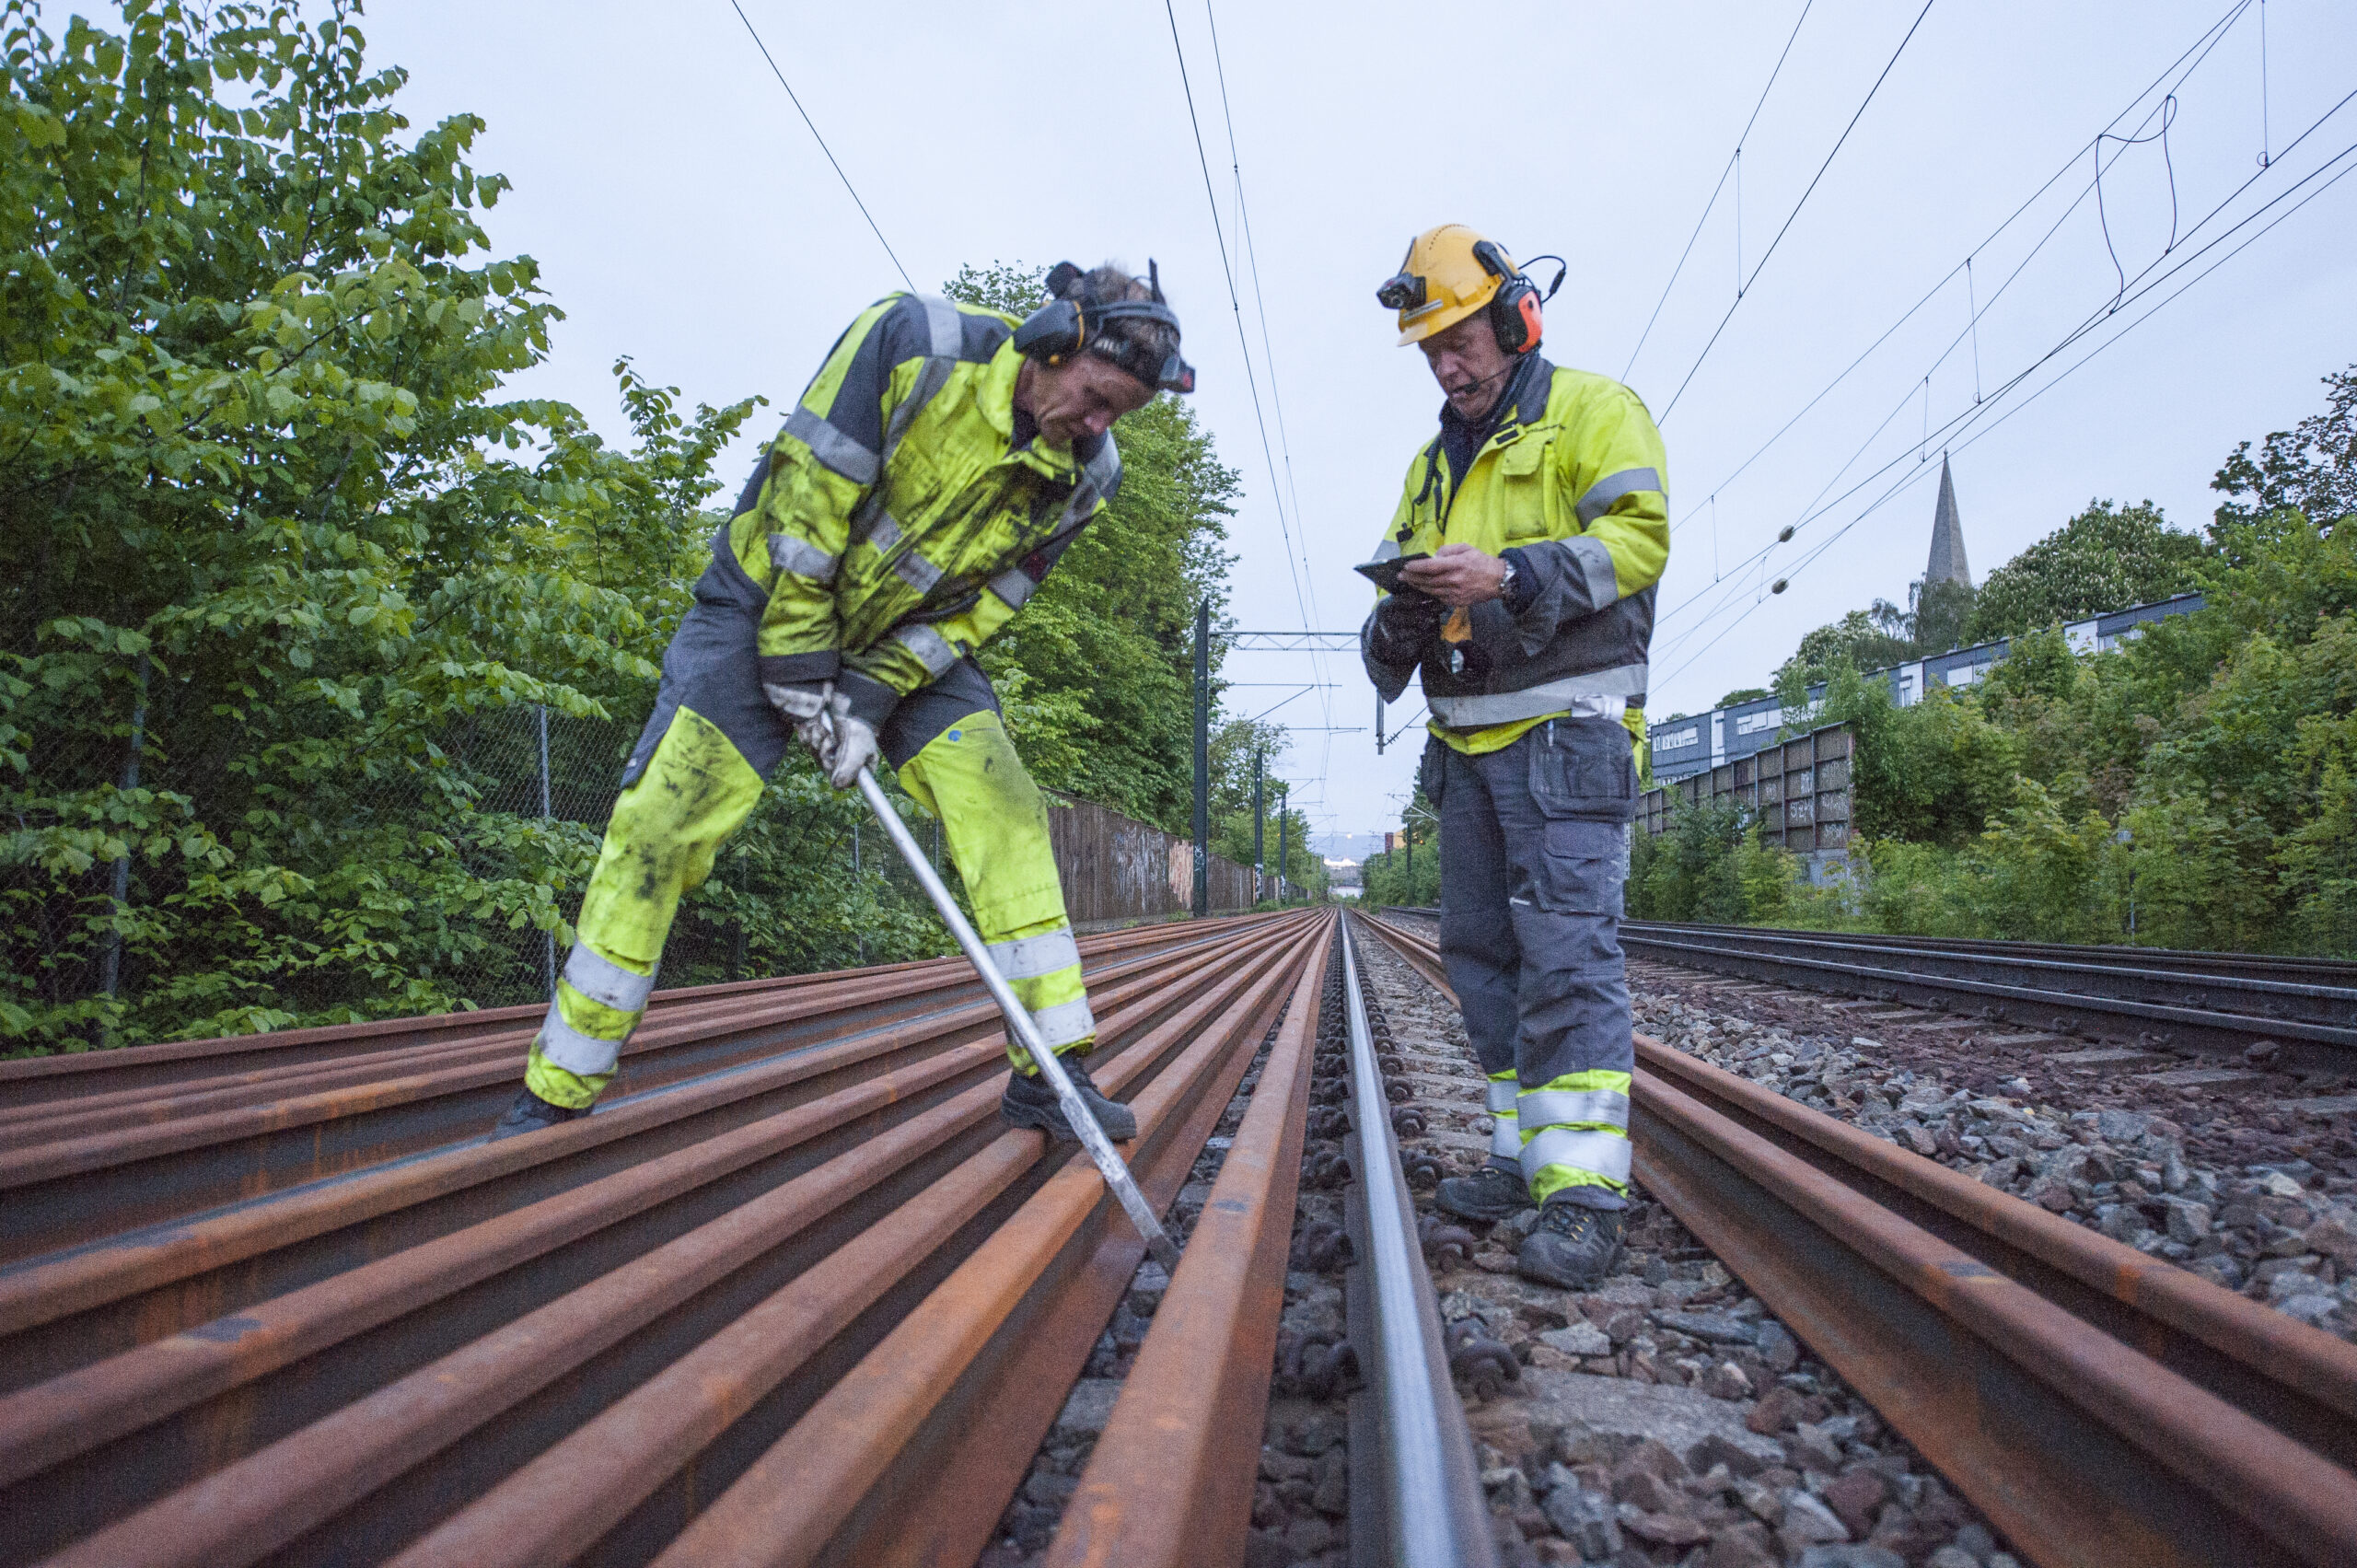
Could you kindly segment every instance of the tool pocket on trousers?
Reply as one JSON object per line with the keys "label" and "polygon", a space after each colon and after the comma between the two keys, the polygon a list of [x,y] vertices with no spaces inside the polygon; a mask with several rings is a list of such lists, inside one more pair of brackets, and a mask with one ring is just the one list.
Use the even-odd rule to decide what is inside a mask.
{"label": "tool pocket on trousers", "polygon": [[1543,907],[1556,912],[1596,914],[1619,919],[1623,913],[1628,829],[1619,824],[1567,818],[1546,821],[1539,891]]}
{"label": "tool pocket on trousers", "polygon": [[1604,718],[1548,721],[1530,733],[1528,790],[1538,809],[1549,819],[1569,818],[1615,824],[1630,821],[1634,813],[1636,781],[1631,735],[1620,723]]}

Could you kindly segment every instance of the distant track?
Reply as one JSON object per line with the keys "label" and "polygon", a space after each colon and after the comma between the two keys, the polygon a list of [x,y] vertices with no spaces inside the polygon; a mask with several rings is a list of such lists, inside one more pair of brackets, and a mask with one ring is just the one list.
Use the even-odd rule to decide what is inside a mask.
{"label": "distant track", "polygon": [[[1633,957],[1757,981],[1986,1017],[2036,1029],[2122,1039],[2140,1045],[2215,1055],[2238,1054],[2269,1041],[2284,1048],[2284,1064],[2346,1067],[2357,1063],[2357,962],[2178,950],[1848,935],[1707,924],[1627,921],[1620,927],[1623,946]],[[1437,909],[1401,909],[1397,912],[1437,918]]]}

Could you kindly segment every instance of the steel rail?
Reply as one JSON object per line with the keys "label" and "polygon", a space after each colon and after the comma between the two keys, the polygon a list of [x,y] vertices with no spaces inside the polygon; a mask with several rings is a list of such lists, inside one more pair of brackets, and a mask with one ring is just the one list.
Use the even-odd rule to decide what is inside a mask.
{"label": "steel rail", "polygon": [[[995,1016],[987,1005],[970,1004],[936,1012],[650,1091],[618,1094],[594,1117],[569,1124],[553,1139],[525,1149],[485,1142],[479,1121],[452,1147],[226,1203],[207,1212],[190,1204],[160,1225],[137,1227],[127,1215],[98,1244],[66,1248],[0,1270],[0,1329],[13,1353],[0,1360],[0,1388],[18,1387],[337,1272],[355,1260],[426,1240],[646,1157],[646,1140],[669,1147],[720,1128],[891,1070],[900,1061],[952,1048]],[[1099,966],[1092,977],[1102,998],[1117,1003],[1216,963],[1252,929],[1239,922],[1224,943],[1178,943],[1162,965],[1149,956]],[[70,1211],[78,1189],[67,1180],[52,1194]],[[77,1215],[67,1235],[87,1230],[90,1219]]]}
{"label": "steel rail", "polygon": [[1048,1568],[1178,1568],[1244,1561],[1305,1139],[1308,1086],[1321,1024],[1321,993],[1333,959],[1333,923],[1328,923],[1311,951],[1243,1118],[1118,1401],[1086,1468],[1047,1556]]}
{"label": "steel rail", "polygon": [[[2310,982],[2337,987],[2357,986],[2357,960],[2235,952],[2148,947],[2113,944],[2064,944],[1989,939],[1968,939],[1846,932],[1836,934],[1775,927],[1725,927],[1699,923],[1631,922],[1625,924],[1645,931],[1713,933],[1729,930],[1773,936],[1833,937],[1846,944],[1903,952],[1926,949],[2003,958],[2123,967],[2186,978],[2245,977],[2259,981],[2294,983]],[[1437,918],[1438,910],[1400,912],[1420,912]]]}
{"label": "steel rail", "polygon": [[1341,943],[1351,1089],[1351,1158],[1358,1187],[1351,1211],[1359,1283],[1372,1320],[1363,1335],[1354,1312],[1352,1337],[1366,1388],[1353,1401],[1369,1400],[1376,1438],[1372,1494],[1353,1489],[1353,1543],[1366,1531],[1382,1544],[1363,1559],[1413,1568],[1487,1568],[1497,1562],[1493,1530],[1478,1480],[1469,1435],[1454,1388],[1437,1306],[1418,1238],[1417,1219],[1401,1169],[1364,997],[1354,940],[1346,916]]}
{"label": "steel rail", "polygon": [[[436,1039],[415,1051],[389,1051],[373,1039],[345,1069],[309,1059],[259,1075],[238,1071],[226,1089],[178,1081],[153,1092],[135,1119],[94,1129],[80,1114],[86,1100],[51,1101],[42,1113],[55,1133],[50,1141],[0,1147],[0,1261],[101,1236],[118,1238],[134,1225],[166,1224],[227,1203],[340,1177],[480,1135],[509,1098],[530,1029],[502,1021],[470,1040]],[[849,971],[835,985],[753,992],[733,987],[707,1005],[657,1007],[624,1051],[625,1077],[610,1108],[736,1068],[793,1061],[856,1072],[897,1048],[900,1035],[986,1020],[993,1012],[971,977],[946,964],[923,971]],[[1153,953],[1188,946],[1144,933],[1082,944],[1085,958],[1150,964]],[[105,1090],[83,1075],[111,1117],[136,1090]],[[442,1018],[420,1020],[423,1034],[440,1037]],[[5,1329],[6,1285],[0,1282],[0,1329]],[[322,1087],[322,1071],[343,1075]]]}
{"label": "steel rail", "polygon": [[[1051,1157],[1040,1134],[1004,1131],[995,1117],[1004,1035],[994,1009],[949,966],[931,965],[945,1007],[914,991],[894,1021],[772,1060],[737,1058],[533,1137],[486,1144],[478,1123],[432,1151],[29,1259],[0,1272],[0,1354],[15,1390],[0,1397],[0,1562],[234,1563],[279,1557],[488,1562],[504,1557],[424,1552],[426,1540],[533,1469],[533,1459],[588,1433],[640,1467],[632,1500],[592,1499],[636,1555],[649,1556],[759,1450],[761,1435],[815,1400],[958,1271],[1007,1251],[1002,1233],[1052,1191],[1078,1214],[1068,1248],[1039,1266],[1017,1296],[1057,1295],[1055,1353],[1042,1360],[994,1341],[999,1380],[1038,1405],[1041,1434],[1111,1307],[1106,1270],[1127,1246],[1117,1295],[1137,1254],[1093,1168]],[[1102,1026],[1102,1085],[1140,1109],[1159,1202],[1168,1202],[1287,993],[1322,918],[1296,914],[1158,928],[1083,942]],[[744,1010],[795,1003],[807,1017],[908,977],[908,969],[728,991],[708,1010],[690,993],[666,1005],[667,1025],[689,1050],[699,1028],[741,1034]],[[605,1418],[656,1383],[712,1431],[668,1469],[640,1423]],[[746,1359],[713,1351],[764,1311],[787,1365],[766,1396],[745,1392]],[[1024,1444],[1013,1479],[968,1481],[953,1516],[978,1551],[1030,1454]],[[528,1512],[510,1541],[539,1539],[554,1516]],[[400,1032],[374,1028],[344,1048],[369,1056]],[[299,1086],[323,1058],[300,1052],[283,1076]],[[251,1060],[223,1052],[192,1058],[243,1074]],[[513,1026],[496,1018],[486,1032],[505,1050]],[[172,1096],[203,1080],[183,1074],[156,1090]],[[690,1362],[718,1380],[681,1380]]]}
{"label": "steel rail", "polygon": [[[1093,1167],[1069,1162],[993,1237],[833,1385],[656,1558],[666,1568],[842,1562],[925,1564],[966,1561],[980,1551],[1113,1305],[1144,1255],[1143,1243],[1121,1224]],[[1262,973],[1132,1105],[1141,1123],[1131,1167],[1157,1208],[1171,1201],[1296,981],[1320,921],[1295,921],[1283,961]]]}
{"label": "steel rail", "polygon": [[[1632,1125],[1637,1179],[2038,1563],[2341,1563],[2357,1560],[2357,1348],[1641,1035]],[[1377,921],[1392,948],[1446,992],[1435,945]]]}
{"label": "steel rail", "polygon": [[[1670,937],[1631,922],[1623,928],[1622,945],[1632,955],[1723,974],[1937,1008],[1967,1007],[1986,1016],[2033,1026],[2074,1028],[2213,1053],[2240,1053],[2263,1040],[2288,1048],[2294,1062],[2346,1063],[2357,1045],[2357,989],[2268,981],[2239,975],[2193,976],[2107,964],[2076,963],[1949,952],[1936,947],[1879,948],[1849,944],[1840,938],[1756,933],[1745,928],[1681,929]],[[2247,1004],[2244,1009],[2150,999],[2190,984]],[[2312,1019],[2256,1011],[2266,1005],[2314,1011]]]}
{"label": "steel rail", "polygon": [[2167,1004],[2270,1021],[2296,1019],[2330,1024],[2357,1013],[2357,976],[2337,976],[2340,984],[2305,977],[2293,965],[2276,969],[2246,954],[2239,967],[2144,963],[2134,950],[1981,943],[1968,945],[1924,939],[1867,941],[1846,934],[1631,922],[1624,923],[1624,934],[1641,940],[1678,940],[1729,945],[1771,954],[1887,955],[1920,972],[1980,979],[2011,975],[2036,979],[2043,989]]}
{"label": "steel rail", "polygon": [[[2241,977],[2284,982],[2313,982],[2332,987],[2357,987],[2357,960],[2193,949],[2161,948],[2113,944],[2065,944],[1990,939],[1968,939],[1846,932],[1835,934],[1784,928],[1713,925],[1710,923],[1627,921],[1623,928],[1661,933],[1684,932],[1706,935],[1730,932],[1771,936],[1818,938],[1833,935],[1845,944],[1905,952],[1924,949],[2068,963],[2115,964],[2185,978]],[[1442,912],[1438,907],[1387,906],[1386,912],[1437,920]]]}
{"label": "steel rail", "polygon": [[[98,1109],[137,1107],[154,1121],[160,1090],[193,1083],[201,1093],[297,1081],[282,1071],[366,1064],[379,1076],[408,1055],[447,1045],[480,1044],[539,1027],[546,1004],[277,1031],[262,1034],[0,1061],[0,1127],[42,1119],[64,1100],[77,1115]],[[908,1005],[939,1007],[964,990],[979,997],[981,984],[956,958],[936,958],[825,972],[658,990],[649,997],[647,1024],[659,1025],[676,1007],[691,1006],[703,1015],[718,1005],[772,1001],[815,987],[836,993],[853,981],[908,981],[876,994],[923,999]],[[1083,937],[1079,944],[1085,956],[1100,959],[1140,948],[1158,950],[1206,938],[1173,926],[1158,924]]]}

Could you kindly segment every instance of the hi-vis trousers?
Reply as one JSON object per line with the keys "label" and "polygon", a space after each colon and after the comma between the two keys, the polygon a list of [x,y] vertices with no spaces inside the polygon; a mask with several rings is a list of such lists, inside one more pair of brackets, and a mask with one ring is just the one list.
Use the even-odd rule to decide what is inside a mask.
{"label": "hi-vis trousers", "polygon": [[1556,1196],[1599,1209],[1623,1207],[1631,1163],[1628,1121],[1633,1063],[1632,1018],[1618,929],[1622,910],[1627,827],[1635,802],[1631,736],[1618,720],[1579,717],[1544,722],[1507,747],[1478,757],[1460,754],[1435,738],[1428,747],[1422,782],[1440,814],[1443,882],[1440,947],[1476,1056],[1489,1078],[1492,1163],[1522,1174],[1536,1202]]}
{"label": "hi-vis trousers", "polygon": [[[764,777],[783,758],[793,733],[758,689],[750,623],[736,607],[708,603],[703,586],[668,652],[656,708],[632,758],[577,923],[577,937],[528,1061],[526,1085],[545,1101],[586,1109],[615,1076],[620,1053],[642,1017],[680,898],[710,875],[717,849],[758,804]],[[881,749],[909,793],[940,818],[983,942],[1057,1055],[1089,1048],[1097,1033],[1051,850],[1045,803],[1010,743],[986,677],[969,660],[900,703],[880,734]],[[1009,1055],[1019,1071],[1035,1072],[1026,1054],[1010,1043]]]}

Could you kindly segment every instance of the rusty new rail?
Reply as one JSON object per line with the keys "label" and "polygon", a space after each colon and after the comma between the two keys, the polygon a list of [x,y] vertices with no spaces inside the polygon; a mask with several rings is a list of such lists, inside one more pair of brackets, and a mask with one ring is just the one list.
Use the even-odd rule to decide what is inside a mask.
{"label": "rusty new rail", "polygon": [[[614,1097],[592,1118],[493,1145],[482,1134],[511,1087],[536,1008],[0,1064],[0,1563],[958,1562],[979,1554],[1138,1262],[1141,1249],[1091,1167],[997,1121],[1003,1029],[963,966],[940,961],[657,994]],[[1167,1207],[1273,1026],[1283,1019],[1227,1162],[1057,1546],[1074,1561],[1168,1562],[1247,1527],[1332,915],[1306,912],[1143,928],[1082,942],[1101,1031],[1097,1081],[1138,1111],[1141,1135],[1124,1150],[1156,1208]]]}
{"label": "rusty new rail", "polygon": [[[2351,1563],[2357,1556],[2357,1348],[1641,1035],[1632,1125],[1636,1178],[2040,1565]],[[1436,946],[1393,924],[1368,923],[1433,984],[1448,989]]]}

